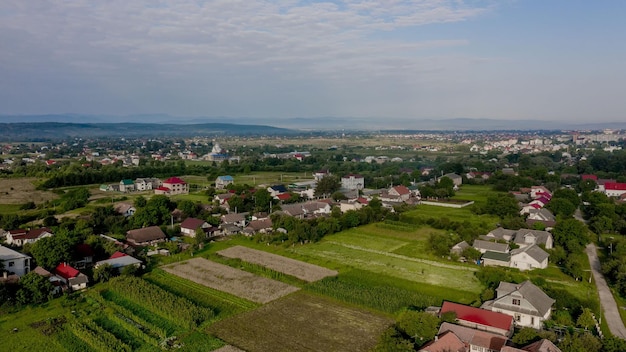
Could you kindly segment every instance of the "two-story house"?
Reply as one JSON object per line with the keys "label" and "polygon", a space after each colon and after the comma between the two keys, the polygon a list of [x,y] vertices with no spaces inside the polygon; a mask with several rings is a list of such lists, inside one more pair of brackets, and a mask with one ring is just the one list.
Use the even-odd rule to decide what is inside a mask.
{"label": "two-story house", "polygon": [[531,327],[537,329],[541,329],[544,321],[549,319],[551,314],[552,305],[556,302],[531,282],[527,280],[520,284],[501,282],[496,290],[496,298],[483,304],[481,308],[513,316],[515,325],[522,327]]}
{"label": "two-story house", "polygon": [[234,179],[232,176],[228,175],[223,175],[225,176],[218,176],[215,181],[215,188],[218,189],[224,189],[230,184],[234,183]]}
{"label": "two-story house", "polygon": [[357,190],[361,190],[364,188],[365,184],[364,177],[360,175],[356,174],[349,174],[347,175],[342,177],[341,180],[341,186],[343,189],[350,190],[356,189]]}
{"label": "two-story house", "polygon": [[0,245],[0,260],[3,264],[4,270],[10,274],[13,274],[18,276],[22,276],[30,272],[31,257],[6,247]]}

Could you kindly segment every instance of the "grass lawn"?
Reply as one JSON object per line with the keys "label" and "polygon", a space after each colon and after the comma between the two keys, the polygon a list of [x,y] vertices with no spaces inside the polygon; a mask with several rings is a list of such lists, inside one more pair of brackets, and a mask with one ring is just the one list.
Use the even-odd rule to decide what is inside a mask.
{"label": "grass lawn", "polygon": [[321,243],[298,247],[293,250],[298,253],[330,260],[347,266],[378,273],[407,280],[445,287],[454,287],[460,290],[478,294],[483,288],[474,275],[474,271],[467,267],[461,267],[449,264],[408,257],[387,252],[372,250],[362,247],[341,244],[336,242],[325,241]]}
{"label": "grass lawn", "polygon": [[[67,299],[63,297],[37,307],[25,307],[15,313],[11,313],[5,314],[0,311],[0,331],[2,335],[2,349],[8,351],[41,351],[46,352],[61,351],[65,351],[60,342],[56,339],[54,334],[48,335],[42,333],[40,329],[36,327],[34,323],[46,320],[52,318],[59,318],[69,313],[68,309],[63,306]],[[16,333],[13,329],[17,329]]]}
{"label": "grass lawn", "polygon": [[418,205],[416,209],[402,214],[402,220],[409,222],[419,219],[424,220],[430,218],[447,218],[451,221],[462,223],[467,222],[474,225],[477,225],[485,229],[485,233],[496,227],[496,225],[500,220],[497,216],[487,215],[477,215],[471,212],[470,207],[458,208],[452,208],[429,205]]}
{"label": "grass lawn", "polygon": [[469,200],[477,202],[486,202],[488,194],[497,193],[492,190],[491,185],[462,185],[459,190],[455,192],[455,196],[451,199],[465,200]]}

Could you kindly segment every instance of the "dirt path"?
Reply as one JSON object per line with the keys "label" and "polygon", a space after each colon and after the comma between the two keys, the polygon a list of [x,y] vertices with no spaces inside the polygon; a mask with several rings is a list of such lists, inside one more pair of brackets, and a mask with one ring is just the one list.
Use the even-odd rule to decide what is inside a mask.
{"label": "dirt path", "polygon": [[586,251],[590,264],[592,273],[597,286],[604,317],[611,332],[615,336],[626,340],[626,329],[620,316],[617,304],[601,272],[601,266],[596,252],[597,250],[595,244],[591,243],[586,246]]}

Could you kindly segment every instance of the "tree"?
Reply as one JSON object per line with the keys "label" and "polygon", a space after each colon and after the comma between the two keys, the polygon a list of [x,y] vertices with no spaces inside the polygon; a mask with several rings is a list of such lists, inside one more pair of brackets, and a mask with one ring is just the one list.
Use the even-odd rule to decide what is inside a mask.
{"label": "tree", "polygon": [[254,193],[255,211],[260,212],[269,212],[272,201],[272,196],[266,188],[261,188]]}
{"label": "tree", "polygon": [[103,264],[93,269],[93,277],[94,281],[99,282],[106,282],[110,280],[112,278],[118,273],[116,269],[114,268],[109,264]]}
{"label": "tree", "polygon": [[431,314],[424,312],[412,311],[410,310],[403,313],[396,323],[398,330],[413,338],[415,343],[420,346],[431,340],[436,336],[440,322],[439,318]]}
{"label": "tree", "polygon": [[555,216],[562,216],[567,218],[572,216],[576,210],[576,206],[569,200],[564,198],[555,198],[550,201],[546,206],[546,208],[553,212]]}
{"label": "tree", "polygon": [[134,202],[134,206],[137,208],[141,208],[146,206],[147,202],[146,198],[145,197],[140,195],[140,196],[137,197]]}
{"label": "tree", "polygon": [[576,321],[576,325],[581,328],[590,329],[594,327],[595,325],[595,321],[593,317],[593,314],[589,308],[583,308],[582,312]]}
{"label": "tree", "polygon": [[481,252],[478,250],[472,247],[468,247],[464,249],[462,253],[462,256],[474,262],[476,262],[476,260],[480,259],[481,255]]}
{"label": "tree", "polygon": [[206,233],[203,228],[199,226],[199,227],[195,229],[195,235],[194,239],[196,244],[198,245],[202,244],[207,240],[207,236]]}
{"label": "tree", "polygon": [[582,333],[576,333],[573,335],[566,335],[558,346],[562,351],[575,352],[598,352],[602,349],[602,344],[599,339],[587,332]]}
{"label": "tree", "polygon": [[605,352],[621,352],[626,351],[626,340],[612,336],[606,336],[602,341],[602,351]]}
{"label": "tree", "polygon": [[342,193],[338,191],[334,192],[333,192],[331,196],[332,199],[337,202],[343,200],[347,199],[347,197]]}
{"label": "tree", "polygon": [[524,327],[518,332],[513,336],[512,341],[514,343],[517,345],[526,345],[535,341],[539,339],[539,336],[537,330],[528,327]]}
{"label": "tree", "polygon": [[317,183],[314,194],[315,196],[320,197],[332,194],[340,188],[341,184],[338,178],[332,175],[329,175],[324,177],[320,180]]}
{"label": "tree", "polygon": [[578,253],[582,252],[584,246],[589,243],[589,239],[585,225],[576,219],[565,219],[567,220],[560,221],[556,224],[552,232],[554,237],[555,243],[565,248],[568,253]]}
{"label": "tree", "polygon": [[54,269],[60,262],[68,262],[72,260],[73,247],[77,244],[65,235],[61,235],[57,234],[56,236],[48,237],[43,238],[32,244],[30,251],[38,265],[50,270]]}
{"label": "tree", "polygon": [[499,216],[500,218],[504,218],[508,216],[519,216],[519,208],[516,199],[512,195],[504,193],[495,193],[487,196],[487,201],[484,207],[486,213]]}
{"label": "tree", "polygon": [[18,289],[16,297],[19,304],[37,304],[45,302],[52,298],[52,291],[54,288],[51,282],[45,277],[32,272],[30,272],[20,278],[19,284],[20,288]]}

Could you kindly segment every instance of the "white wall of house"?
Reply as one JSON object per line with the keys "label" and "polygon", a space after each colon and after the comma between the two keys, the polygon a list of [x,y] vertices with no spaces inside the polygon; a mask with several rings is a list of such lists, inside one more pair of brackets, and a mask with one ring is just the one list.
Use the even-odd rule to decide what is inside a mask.
{"label": "white wall of house", "polygon": [[22,276],[30,272],[30,257],[19,252],[13,250],[4,246],[0,246],[0,259],[4,265],[4,270],[10,273],[13,273],[18,276]]}
{"label": "white wall of house", "polygon": [[522,271],[526,270],[530,270],[538,268],[542,269],[548,267],[548,259],[546,258],[543,262],[539,262],[524,252],[522,252],[511,256],[510,263],[510,267],[518,269]]}

